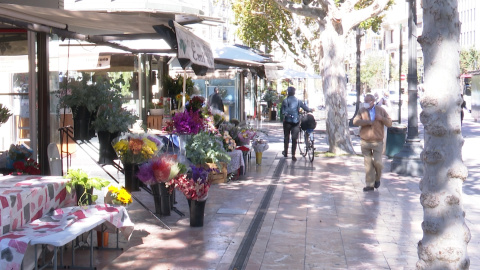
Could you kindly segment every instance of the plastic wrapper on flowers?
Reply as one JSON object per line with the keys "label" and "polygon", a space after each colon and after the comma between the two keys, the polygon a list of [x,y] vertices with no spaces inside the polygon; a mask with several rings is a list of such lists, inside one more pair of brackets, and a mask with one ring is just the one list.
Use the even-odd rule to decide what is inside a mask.
{"label": "plastic wrapper on flowers", "polygon": [[148,134],[128,134],[115,138],[112,142],[113,147],[121,161],[125,164],[128,163],[133,164],[137,164],[142,163],[150,159],[155,156],[160,150],[163,146],[163,144],[155,135]]}
{"label": "plastic wrapper on flowers", "polygon": [[163,154],[163,155],[150,159],[149,161],[139,166],[139,170],[137,176],[141,181],[147,185],[153,185],[159,183],[167,183],[167,186],[170,185],[169,181],[176,177],[180,172],[186,172],[186,167],[181,163],[177,162],[177,155]]}
{"label": "plastic wrapper on flowers", "polygon": [[111,204],[121,205],[126,206],[132,203],[132,198],[130,193],[123,187],[117,187],[113,185],[108,186],[108,191],[104,199],[104,203]]}
{"label": "plastic wrapper on flowers", "polygon": [[195,200],[200,201],[206,200],[208,196],[208,191],[210,187],[210,183],[208,180],[208,174],[212,171],[212,169],[191,165],[190,168],[191,171],[187,174],[180,174],[174,179],[175,187],[185,195],[187,199]]}
{"label": "plastic wrapper on flowers", "polygon": [[253,148],[255,152],[263,152],[267,150],[269,148],[268,141],[263,139],[257,139],[252,142],[252,148]]}

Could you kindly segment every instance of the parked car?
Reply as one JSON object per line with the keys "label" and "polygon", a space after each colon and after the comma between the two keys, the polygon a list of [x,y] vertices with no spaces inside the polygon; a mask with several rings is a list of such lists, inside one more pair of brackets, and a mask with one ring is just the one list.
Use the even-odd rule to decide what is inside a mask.
{"label": "parked car", "polygon": [[355,105],[357,101],[357,97],[356,92],[348,92],[347,97],[347,105]]}

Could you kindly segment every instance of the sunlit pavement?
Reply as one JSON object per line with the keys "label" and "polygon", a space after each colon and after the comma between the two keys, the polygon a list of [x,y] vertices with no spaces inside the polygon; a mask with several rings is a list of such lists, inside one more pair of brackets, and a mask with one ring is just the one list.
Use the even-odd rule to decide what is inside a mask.
{"label": "sunlit pavement", "polygon": [[[255,164],[255,154],[248,162],[246,174],[228,183],[213,185],[210,190],[206,206],[204,227],[194,228],[189,226],[189,213],[186,200],[182,194],[176,193],[176,209],[185,216],[175,212],[158,220],[136,201],[128,209],[136,229],[129,241],[119,238],[124,251],[104,250],[95,252],[95,263],[99,269],[229,269],[240,265],[246,269],[414,269],[417,261],[417,243],[422,237],[421,223],[423,219],[423,210],[420,204],[419,177],[401,176],[390,172],[390,160],[385,157],[385,166],[380,189],[370,192],[363,192],[364,182],[363,158],[359,156],[326,157],[321,154],[311,163],[302,157],[296,162],[281,155],[283,140],[281,122],[251,122],[257,127],[269,130],[270,147],[264,154],[260,165]],[[464,186],[464,205],[467,223],[473,236],[468,248],[471,261],[471,269],[480,269],[479,229],[479,221],[480,185],[476,183],[480,178],[480,160],[476,154],[480,140],[478,134],[480,127],[467,112],[463,127],[464,140],[463,159],[469,170],[469,177]],[[315,133],[317,151],[322,152],[328,149],[321,121]],[[144,191],[133,193],[146,206],[154,210],[152,197]],[[360,153],[359,138],[352,134],[352,141],[356,152]],[[89,161],[78,153],[76,157],[85,162]],[[113,234],[109,246],[115,244]],[[82,163],[74,160],[71,166]],[[102,173],[89,166],[92,172]],[[422,139],[424,129],[419,127]],[[112,172],[122,180],[122,175]],[[163,221],[171,230],[161,225]]]}

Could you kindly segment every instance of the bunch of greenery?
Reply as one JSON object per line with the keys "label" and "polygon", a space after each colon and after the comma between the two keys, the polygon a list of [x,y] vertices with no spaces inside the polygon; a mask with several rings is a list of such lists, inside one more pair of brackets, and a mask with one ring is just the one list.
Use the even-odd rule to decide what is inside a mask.
{"label": "bunch of greenery", "polygon": [[[165,76],[163,80],[163,84],[164,90],[165,88],[167,92],[167,96],[172,98],[176,98],[177,95],[183,93],[183,76],[179,75],[178,75],[174,78],[173,78],[169,76]],[[190,96],[193,94],[194,84],[191,78],[187,78],[186,83],[186,93]]]}
{"label": "bunch of greenery", "polygon": [[129,127],[135,122],[138,118],[133,112],[129,111],[122,107],[121,101],[116,101],[109,104],[103,104],[98,107],[96,117],[92,124],[95,130],[100,131],[107,131],[111,133],[120,132],[127,132]]}
{"label": "bunch of greenery", "polygon": [[8,108],[2,104],[0,104],[0,124],[6,123],[12,114]]}
{"label": "bunch of greenery", "polygon": [[229,163],[231,159],[227,152],[223,146],[222,138],[218,137],[211,133],[201,131],[191,137],[186,146],[186,156],[192,163],[196,165],[200,165],[208,163],[215,163],[220,169],[222,165],[219,163],[222,162]]}
{"label": "bunch of greenery", "polygon": [[75,80],[69,81],[66,77],[60,84],[60,90],[56,92],[59,97],[59,107],[56,109],[67,107],[71,108],[74,115],[76,114],[76,108],[83,106],[87,108],[89,112],[94,113],[100,105],[108,103],[117,97],[121,98],[119,86],[114,83],[105,75],[97,75],[92,77],[89,73],[84,72]]}
{"label": "bunch of greenery", "polygon": [[274,90],[267,90],[264,95],[262,99],[267,102],[269,108],[273,106],[273,104],[274,104],[278,103],[278,99],[279,100],[277,92]]}
{"label": "bunch of greenery", "polygon": [[104,187],[106,187],[111,183],[103,178],[95,177],[89,177],[88,174],[81,169],[70,169],[64,177],[71,180],[66,184],[66,189],[69,194],[72,190],[72,188],[76,188],[77,185],[83,187],[84,191],[78,199],[79,205],[86,205],[90,198],[93,203],[98,199],[98,195],[89,194],[88,190],[93,188],[99,190],[100,190]]}

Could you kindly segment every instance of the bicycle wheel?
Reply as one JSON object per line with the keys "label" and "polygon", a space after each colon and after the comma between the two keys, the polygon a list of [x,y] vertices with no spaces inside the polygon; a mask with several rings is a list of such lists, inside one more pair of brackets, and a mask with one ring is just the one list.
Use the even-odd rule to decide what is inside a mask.
{"label": "bicycle wheel", "polygon": [[309,134],[309,133],[306,132],[306,139],[307,148],[306,153],[307,151],[310,162],[313,162],[314,158],[315,151],[314,142],[314,136],[313,132]]}
{"label": "bicycle wheel", "polygon": [[305,133],[301,128],[299,134],[297,141],[297,144],[299,151],[301,155],[301,156],[305,157],[306,156],[306,152],[304,136]]}

